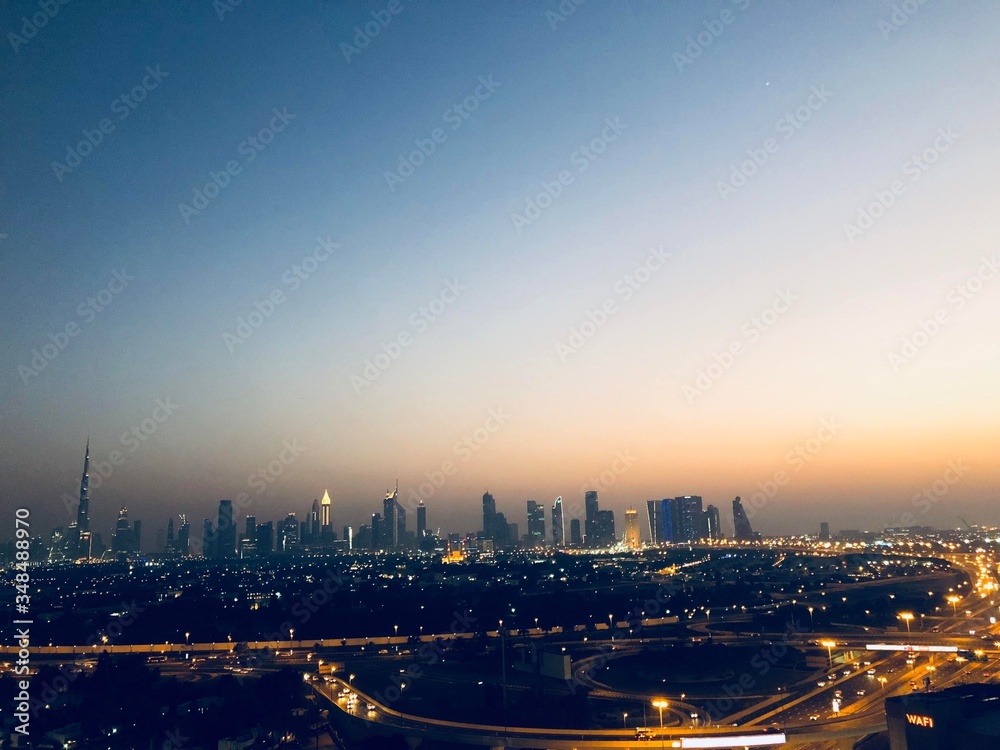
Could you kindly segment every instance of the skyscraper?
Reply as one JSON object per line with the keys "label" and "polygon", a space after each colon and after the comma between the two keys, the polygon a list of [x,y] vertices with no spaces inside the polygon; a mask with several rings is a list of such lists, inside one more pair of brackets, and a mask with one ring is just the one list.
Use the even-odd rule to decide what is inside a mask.
{"label": "skyscraper", "polygon": [[552,524],[553,544],[556,548],[565,545],[565,532],[563,516],[563,502],[561,496],[555,499],[552,511]]}
{"label": "skyscraper", "polygon": [[616,544],[616,536],[614,515],[614,511],[610,510],[598,510],[592,523],[593,533],[593,540],[588,535],[587,542],[588,547],[606,547]]}
{"label": "skyscraper", "polygon": [[190,524],[184,514],[180,514],[181,524],[178,532],[176,546],[178,553],[183,556],[188,556],[190,551]]}
{"label": "skyscraper", "polygon": [[332,532],[332,520],[331,516],[332,510],[332,502],[327,489],[325,491],[321,503],[321,513],[320,517],[321,533],[327,533]]}
{"label": "skyscraper", "polygon": [[309,540],[312,544],[318,541],[321,533],[321,516],[320,507],[318,499],[314,499],[311,508],[308,522]]}
{"label": "skyscraper", "polygon": [[206,518],[203,521],[203,528],[202,551],[203,556],[207,558],[211,558],[216,556],[216,534],[211,521]]}
{"label": "skyscraper", "polygon": [[670,541],[682,543],[701,539],[702,517],[703,512],[701,496],[685,496],[675,498],[672,505],[674,520],[673,526],[674,536]]}
{"label": "skyscraper", "polygon": [[741,502],[741,498],[738,495],[733,502],[734,529],[736,541],[753,541],[755,536],[750,523]]}
{"label": "skyscraper", "polygon": [[173,550],[175,545],[175,530],[173,518],[169,518],[168,521],[166,535],[166,543],[165,548],[169,551]]}
{"label": "skyscraper", "polygon": [[423,539],[427,534],[426,527],[426,506],[421,498],[417,508],[417,536],[418,540]]}
{"label": "skyscraper", "polygon": [[279,525],[278,532],[278,547],[281,552],[288,553],[294,551],[298,546],[299,538],[299,525],[296,517],[294,513],[289,513]]}
{"label": "skyscraper", "polygon": [[497,536],[496,504],[492,495],[487,491],[482,498],[483,528],[484,537],[487,539],[495,540]]}
{"label": "skyscraper", "polygon": [[81,480],[80,492],[77,517],[77,528],[78,532],[90,532],[89,516],[89,436],[86,443],[85,458],[85,462]]}
{"label": "skyscraper", "polygon": [[593,537],[595,532],[594,525],[599,510],[598,495],[598,491],[585,491],[585,522],[584,526],[585,538],[588,546],[595,546]]}
{"label": "skyscraper", "polygon": [[582,536],[580,519],[571,519],[570,524],[570,545],[578,547],[582,545]]}
{"label": "skyscraper", "polygon": [[822,541],[827,541],[830,539],[829,522],[821,522],[820,526],[820,530],[819,539]]}
{"label": "skyscraper", "polygon": [[398,549],[404,546],[406,538],[406,516],[405,509],[398,503],[398,480],[394,490],[386,493],[383,503],[382,526],[382,547],[386,549]]}
{"label": "skyscraper", "polygon": [[705,522],[707,530],[707,538],[713,541],[719,540],[723,537],[720,524],[720,514],[719,510],[716,506],[709,504],[705,511]]}
{"label": "skyscraper", "polygon": [[650,539],[652,544],[661,544],[667,541],[665,523],[666,500],[649,500],[647,503],[647,514],[650,533]]}
{"label": "skyscraper", "polygon": [[247,515],[245,523],[246,523],[245,536],[251,540],[256,540],[256,517],[253,515]]}
{"label": "skyscraper", "polygon": [[219,502],[216,536],[216,543],[215,556],[221,558],[236,557],[236,530],[233,515],[233,508],[231,500],[224,499]]}
{"label": "skyscraper", "polygon": [[625,545],[632,549],[638,549],[640,545],[640,533],[638,515],[638,511],[629,508],[625,513]]}
{"label": "skyscraper", "polygon": [[112,539],[112,551],[116,553],[125,553],[133,550],[131,535],[126,506],[121,506]]}
{"label": "skyscraper", "polygon": [[256,525],[256,551],[258,555],[265,556],[270,554],[274,548],[274,525],[273,520]]}
{"label": "skyscraper", "polygon": [[529,538],[529,542],[531,546],[544,546],[546,539],[545,532],[544,505],[528,499],[527,504],[527,531]]}

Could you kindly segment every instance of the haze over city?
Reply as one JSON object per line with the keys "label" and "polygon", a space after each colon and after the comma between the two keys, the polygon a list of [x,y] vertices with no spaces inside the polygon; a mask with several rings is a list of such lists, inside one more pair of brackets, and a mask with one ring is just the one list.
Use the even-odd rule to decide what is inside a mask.
{"label": "haze over city", "polygon": [[[619,513],[654,499],[694,493],[725,509],[734,496],[768,496],[753,525],[766,534],[892,525],[909,512],[916,523],[949,527],[992,518],[997,496],[998,399],[996,165],[1000,79],[995,51],[1000,8],[989,2],[925,3],[899,23],[891,1],[861,5],[583,3],[578,5],[398,3],[383,24],[382,5],[308,3],[184,7],[136,5],[113,15],[84,2],[66,5],[29,39],[16,8],[2,14],[8,39],[0,117],[0,236],[4,369],[0,410],[7,498],[32,507],[39,529],[73,520],[85,441],[91,444],[91,514],[95,528],[110,529],[121,505],[155,529],[173,514],[213,518],[220,500],[249,492],[258,517],[302,513],[329,489],[336,528],[365,522],[397,479],[403,500],[442,472],[452,474],[425,495],[431,527],[460,532],[480,528],[483,492],[521,523],[525,500],[580,502],[588,488]],[[913,499],[956,467],[960,478],[928,504]],[[124,459],[99,481],[95,468],[115,451]],[[372,21],[379,32],[360,43],[354,30]]]}

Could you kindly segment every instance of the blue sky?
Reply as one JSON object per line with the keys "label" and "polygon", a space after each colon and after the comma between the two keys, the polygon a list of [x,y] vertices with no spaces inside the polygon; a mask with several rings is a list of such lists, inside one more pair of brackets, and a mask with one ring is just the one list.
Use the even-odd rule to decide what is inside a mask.
{"label": "blue sky", "polygon": [[[428,498],[432,521],[455,531],[477,529],[478,498],[488,486],[507,515],[519,519],[526,500],[576,496],[624,450],[638,460],[602,490],[602,501],[619,512],[653,497],[698,493],[720,506],[790,467],[785,456],[833,416],[845,426],[760,512],[764,531],[806,530],[825,517],[836,526],[889,523],[957,457],[974,467],[924,521],[950,525],[954,509],[987,522],[998,477],[983,450],[996,436],[997,296],[989,281],[959,310],[947,298],[996,251],[997,35],[1000,11],[992,2],[926,3],[893,21],[893,3],[583,3],[558,23],[559,4],[402,1],[369,44],[346,60],[341,47],[390,3],[245,1],[220,18],[212,5],[68,3],[24,44],[12,40],[39,5],[8,2],[0,16],[4,94],[0,103],[0,253],[3,291],[2,462],[11,492],[53,523],[67,522],[59,495],[75,492],[83,441],[91,433],[95,457],[122,450],[126,459],[94,494],[93,511],[107,527],[122,502],[154,529],[175,509],[199,518],[247,487],[247,477],[275,459],[288,439],[306,448],[259,497],[258,518],[301,512],[329,486],[337,525],[361,523],[395,479],[409,491],[445,461],[458,459],[460,470]],[[914,357],[895,367],[889,355],[941,307],[949,319]],[[556,348],[608,298],[619,305],[604,325],[568,358]],[[499,406],[513,416],[466,462],[453,449]],[[539,217],[519,230],[511,218],[565,170],[573,180]],[[114,127],[73,172],[56,177],[52,168],[106,117]],[[185,218],[179,207],[234,159],[240,169],[198,215]],[[271,317],[235,348],[224,339],[275,289],[285,294]],[[853,243],[845,228],[896,179],[906,188]],[[359,391],[351,381],[401,332],[413,338],[386,370]],[[165,398],[179,406],[134,452],[120,440]],[[438,127],[444,141],[392,191],[385,177]],[[644,262],[653,246],[671,256],[627,301],[615,285]],[[42,371],[25,377],[34,352],[72,322],[81,330]],[[295,290],[282,278],[315,251],[318,236],[340,244]],[[693,400],[685,389],[735,341],[746,349]],[[797,300],[755,339],[741,332],[785,289]],[[718,185],[774,138],[766,163],[724,199]],[[78,311],[122,270],[135,278],[90,320]],[[465,288],[426,328],[411,317],[440,297],[449,280]],[[167,74],[124,118],[119,99],[157,68]],[[454,107],[482,89],[481,77],[498,84],[456,128]],[[246,141],[271,123],[276,109],[292,117],[259,151]],[[606,133],[609,118],[624,127],[592,162],[578,151]],[[928,151],[935,162],[913,172],[912,157]],[[779,126],[790,113],[800,127]]]}

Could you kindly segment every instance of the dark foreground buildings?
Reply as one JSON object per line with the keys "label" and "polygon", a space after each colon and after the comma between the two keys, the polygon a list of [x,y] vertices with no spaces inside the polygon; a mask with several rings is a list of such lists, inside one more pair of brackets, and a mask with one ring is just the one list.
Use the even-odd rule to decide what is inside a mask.
{"label": "dark foreground buildings", "polygon": [[937,692],[916,693],[888,698],[885,703],[891,750],[955,750],[967,748],[978,750],[1000,750],[1000,685],[983,684],[954,686]]}

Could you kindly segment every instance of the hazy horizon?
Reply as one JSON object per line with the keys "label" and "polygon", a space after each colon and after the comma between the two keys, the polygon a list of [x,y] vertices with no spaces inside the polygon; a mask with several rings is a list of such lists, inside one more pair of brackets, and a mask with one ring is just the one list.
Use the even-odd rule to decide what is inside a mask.
{"label": "hazy horizon", "polygon": [[215,518],[219,500],[248,492],[259,520],[304,513],[329,488],[335,529],[367,522],[397,478],[403,501],[435,472],[450,474],[425,500],[432,529],[478,531],[483,491],[525,532],[525,500],[544,503],[549,534],[553,499],[582,504],[583,490],[596,487],[620,534],[630,505],[645,523],[645,500],[695,493],[719,508],[730,530],[732,497],[770,496],[751,522],[765,535],[886,526],[996,524],[1000,415],[996,221],[1000,66],[995,53],[1000,7],[988,2],[916,4],[912,14],[885,0],[868,5],[725,1],[701,4],[311,2],[291,6],[255,3],[193,7],[64,5],[29,37],[35,4],[6,4],[0,13],[7,97],[0,104],[0,247],[3,316],[0,415],[6,507],[30,506],[40,534],[74,519],[85,440],[90,435],[92,462],[122,460],[91,492],[92,528],[108,536],[121,505],[143,522],[146,547],[173,514]]}

